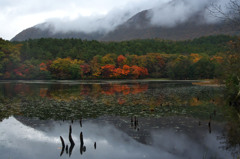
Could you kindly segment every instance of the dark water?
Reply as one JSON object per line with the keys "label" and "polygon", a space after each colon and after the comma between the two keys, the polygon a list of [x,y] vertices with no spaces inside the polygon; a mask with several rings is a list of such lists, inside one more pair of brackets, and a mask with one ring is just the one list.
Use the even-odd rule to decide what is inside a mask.
{"label": "dark water", "polygon": [[[110,158],[119,159],[127,158],[136,159],[143,158],[156,159],[161,158],[165,159],[208,158],[233,158],[231,151],[226,150],[225,133],[226,120],[224,118],[223,104],[225,103],[223,95],[224,88],[220,87],[203,86],[193,85],[191,81],[151,81],[144,80],[140,81],[10,81],[0,82],[0,107],[1,111],[0,116],[0,158],[27,159],[79,158],[100,159]],[[63,150],[60,136],[63,138],[65,146]],[[82,131],[82,144],[80,137]]]}

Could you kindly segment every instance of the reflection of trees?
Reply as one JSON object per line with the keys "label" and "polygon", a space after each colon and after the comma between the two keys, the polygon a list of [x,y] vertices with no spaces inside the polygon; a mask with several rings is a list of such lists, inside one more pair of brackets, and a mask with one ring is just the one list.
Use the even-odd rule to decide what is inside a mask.
{"label": "reflection of trees", "polygon": [[[66,153],[67,155],[69,151],[69,157],[70,157],[74,148],[75,144],[75,143],[72,137],[72,127],[70,124],[69,131],[69,136],[70,146],[68,149],[68,144],[65,149],[65,143],[63,138],[62,137],[61,135],[60,138],[62,145],[62,149],[60,155],[61,157],[66,149]],[[86,152],[86,146],[84,144],[83,138],[83,134],[81,131],[80,136],[80,153],[82,156],[83,152]],[[94,147],[96,150],[96,142],[94,142]]]}
{"label": "reflection of trees", "polygon": [[[147,83],[132,83],[130,84],[113,83],[109,84],[90,84],[66,85],[49,85],[11,84],[1,85],[9,89],[7,93],[3,92],[4,98],[10,97],[14,97],[19,101],[14,105],[19,105],[18,110],[14,107],[12,113],[17,112],[20,112],[25,115],[30,116],[36,116],[44,119],[46,118],[65,119],[84,117],[96,117],[104,114],[121,115],[128,115],[133,112],[140,115],[146,116],[153,115],[162,116],[172,114],[186,115],[187,112],[193,110],[190,114],[199,115],[196,111],[203,107],[207,110],[213,111],[213,107],[216,107],[219,103],[223,103],[221,99],[221,92],[219,88],[195,86],[162,85],[151,84]],[[7,113],[5,110],[9,111],[4,104],[1,112]],[[195,109],[188,106],[197,106]],[[22,92],[21,94],[17,92]]]}
{"label": "reflection of trees", "polygon": [[149,89],[149,83],[141,84],[140,83],[124,84],[119,83],[103,84],[104,85],[96,84],[65,85],[58,84],[50,85],[35,85],[25,84],[19,83],[21,84],[7,84],[3,85],[5,91],[3,93],[5,97],[13,97],[17,96],[26,97],[39,97],[62,101],[83,100],[89,98],[95,103],[101,102],[107,105],[112,106],[120,104],[121,105],[148,105],[153,109],[157,106],[193,106],[204,105],[208,104],[212,101],[212,103],[217,104],[223,102],[218,98],[222,98],[221,97],[220,93],[216,94],[218,90],[213,88],[195,87],[165,87],[158,89],[154,88],[155,85]]}
{"label": "reflection of trees", "polygon": [[88,96],[95,97],[99,95],[99,94],[112,95],[121,94],[125,95],[132,94],[136,94],[141,93],[147,91],[148,87],[148,84],[137,84],[139,83],[129,85],[127,84],[106,84],[102,85],[98,84],[84,84],[71,86],[67,85],[44,85],[36,87],[37,86],[26,84],[20,83],[16,84],[12,84],[6,83],[8,84],[4,84],[3,89],[4,87],[6,91],[2,93],[9,97],[16,96],[38,96],[51,98],[56,99],[69,100],[79,98],[81,98],[81,96]]}
{"label": "reflection of trees", "polygon": [[233,155],[235,155],[235,158],[239,158],[240,154],[240,121],[240,117],[239,115],[234,108],[232,108],[226,107],[227,110],[224,112],[227,117],[228,122],[226,128],[227,129],[226,133],[223,133],[222,141],[225,142],[226,146],[225,148],[232,151]]}
{"label": "reflection of trees", "polygon": [[136,94],[144,92],[148,90],[148,84],[141,84],[143,85],[139,84],[130,85],[124,84],[125,85],[115,84],[109,84],[109,85],[104,87],[104,90],[103,88],[101,94],[111,95],[119,93],[125,95],[132,94]]}

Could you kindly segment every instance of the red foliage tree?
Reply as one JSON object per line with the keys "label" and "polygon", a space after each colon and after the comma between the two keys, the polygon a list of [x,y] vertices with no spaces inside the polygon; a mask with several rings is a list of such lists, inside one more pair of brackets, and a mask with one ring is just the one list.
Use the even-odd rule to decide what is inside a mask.
{"label": "red foliage tree", "polygon": [[133,66],[132,66],[130,70],[131,70],[131,73],[130,73],[133,79],[134,78],[135,79],[140,77],[144,77],[148,75],[148,70],[147,69],[143,67],[139,67],[135,65]]}
{"label": "red foliage tree", "polygon": [[86,64],[80,65],[80,66],[82,70],[83,75],[85,75],[89,74],[91,70],[90,65],[85,63]]}
{"label": "red foliage tree", "polygon": [[103,66],[101,68],[101,73],[104,78],[109,78],[113,77],[113,75],[115,71],[115,66],[113,65],[108,65],[110,64]]}

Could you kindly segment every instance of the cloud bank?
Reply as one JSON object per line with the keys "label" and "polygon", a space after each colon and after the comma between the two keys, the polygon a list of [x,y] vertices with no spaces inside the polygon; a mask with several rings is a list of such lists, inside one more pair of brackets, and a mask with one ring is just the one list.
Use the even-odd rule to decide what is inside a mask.
{"label": "cloud bank", "polygon": [[65,33],[66,32],[72,31],[76,32],[93,33],[93,32],[106,33],[113,31],[117,27],[125,22],[130,18],[139,12],[145,10],[151,9],[148,16],[152,25],[155,26],[172,27],[178,24],[184,23],[192,16],[198,14],[202,14],[202,21],[199,21],[199,23],[213,23],[217,21],[216,17],[212,16],[209,12],[209,8],[213,2],[224,7],[229,0],[167,0],[163,1],[159,0],[153,0],[150,2],[146,0],[142,0],[141,2],[134,2],[128,3],[124,6],[120,8],[115,8],[109,11],[107,14],[103,15],[79,16],[72,19],[68,17],[60,19],[48,19],[46,25],[39,25],[40,28],[45,29],[50,25],[52,29],[53,33],[61,32]]}
{"label": "cloud bank", "polygon": [[94,14],[87,16],[83,16],[81,15],[74,18],[67,17],[61,18],[55,18],[47,19],[45,24],[36,26],[42,29],[45,29],[51,26],[51,28],[54,33],[61,32],[77,31],[82,32],[89,33],[96,32],[107,33],[114,30],[116,27],[122,24],[128,20],[130,18],[139,12],[143,10],[147,10],[152,8],[157,4],[165,4],[163,3],[170,1],[168,0],[151,0],[150,2],[147,0],[142,0],[136,1],[138,0],[132,1],[130,1],[122,6],[120,5],[111,9],[110,11],[105,14]]}

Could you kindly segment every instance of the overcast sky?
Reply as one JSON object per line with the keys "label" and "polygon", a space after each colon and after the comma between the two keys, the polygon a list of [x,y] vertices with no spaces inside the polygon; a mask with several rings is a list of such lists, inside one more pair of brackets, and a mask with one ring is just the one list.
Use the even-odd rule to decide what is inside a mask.
{"label": "overcast sky", "polygon": [[[86,26],[84,27],[93,30],[97,28],[95,27],[104,27],[106,29],[111,26],[116,26],[133,15],[140,11],[163,5],[172,0],[105,0],[0,0],[0,36],[4,39],[9,40],[15,36],[18,33],[27,28],[34,26],[34,25],[48,21],[58,23],[61,30],[70,26],[73,28],[70,29],[77,29],[73,27]],[[194,6],[196,11],[197,6],[204,6],[204,4],[210,2],[207,0],[183,0],[189,2],[188,7],[183,7],[184,3],[179,4],[181,12],[184,16],[189,13],[189,7]],[[100,23],[96,26],[92,23],[97,19],[101,19],[102,18],[106,19],[104,23]],[[62,25],[64,21],[68,21],[74,22],[68,26]],[[172,8],[164,10],[164,15],[172,12]],[[162,20],[155,16],[154,22],[157,23]],[[174,16],[179,16],[177,11]],[[183,12],[183,10],[187,10],[187,12]],[[223,1],[228,1],[226,0],[220,0]]]}

